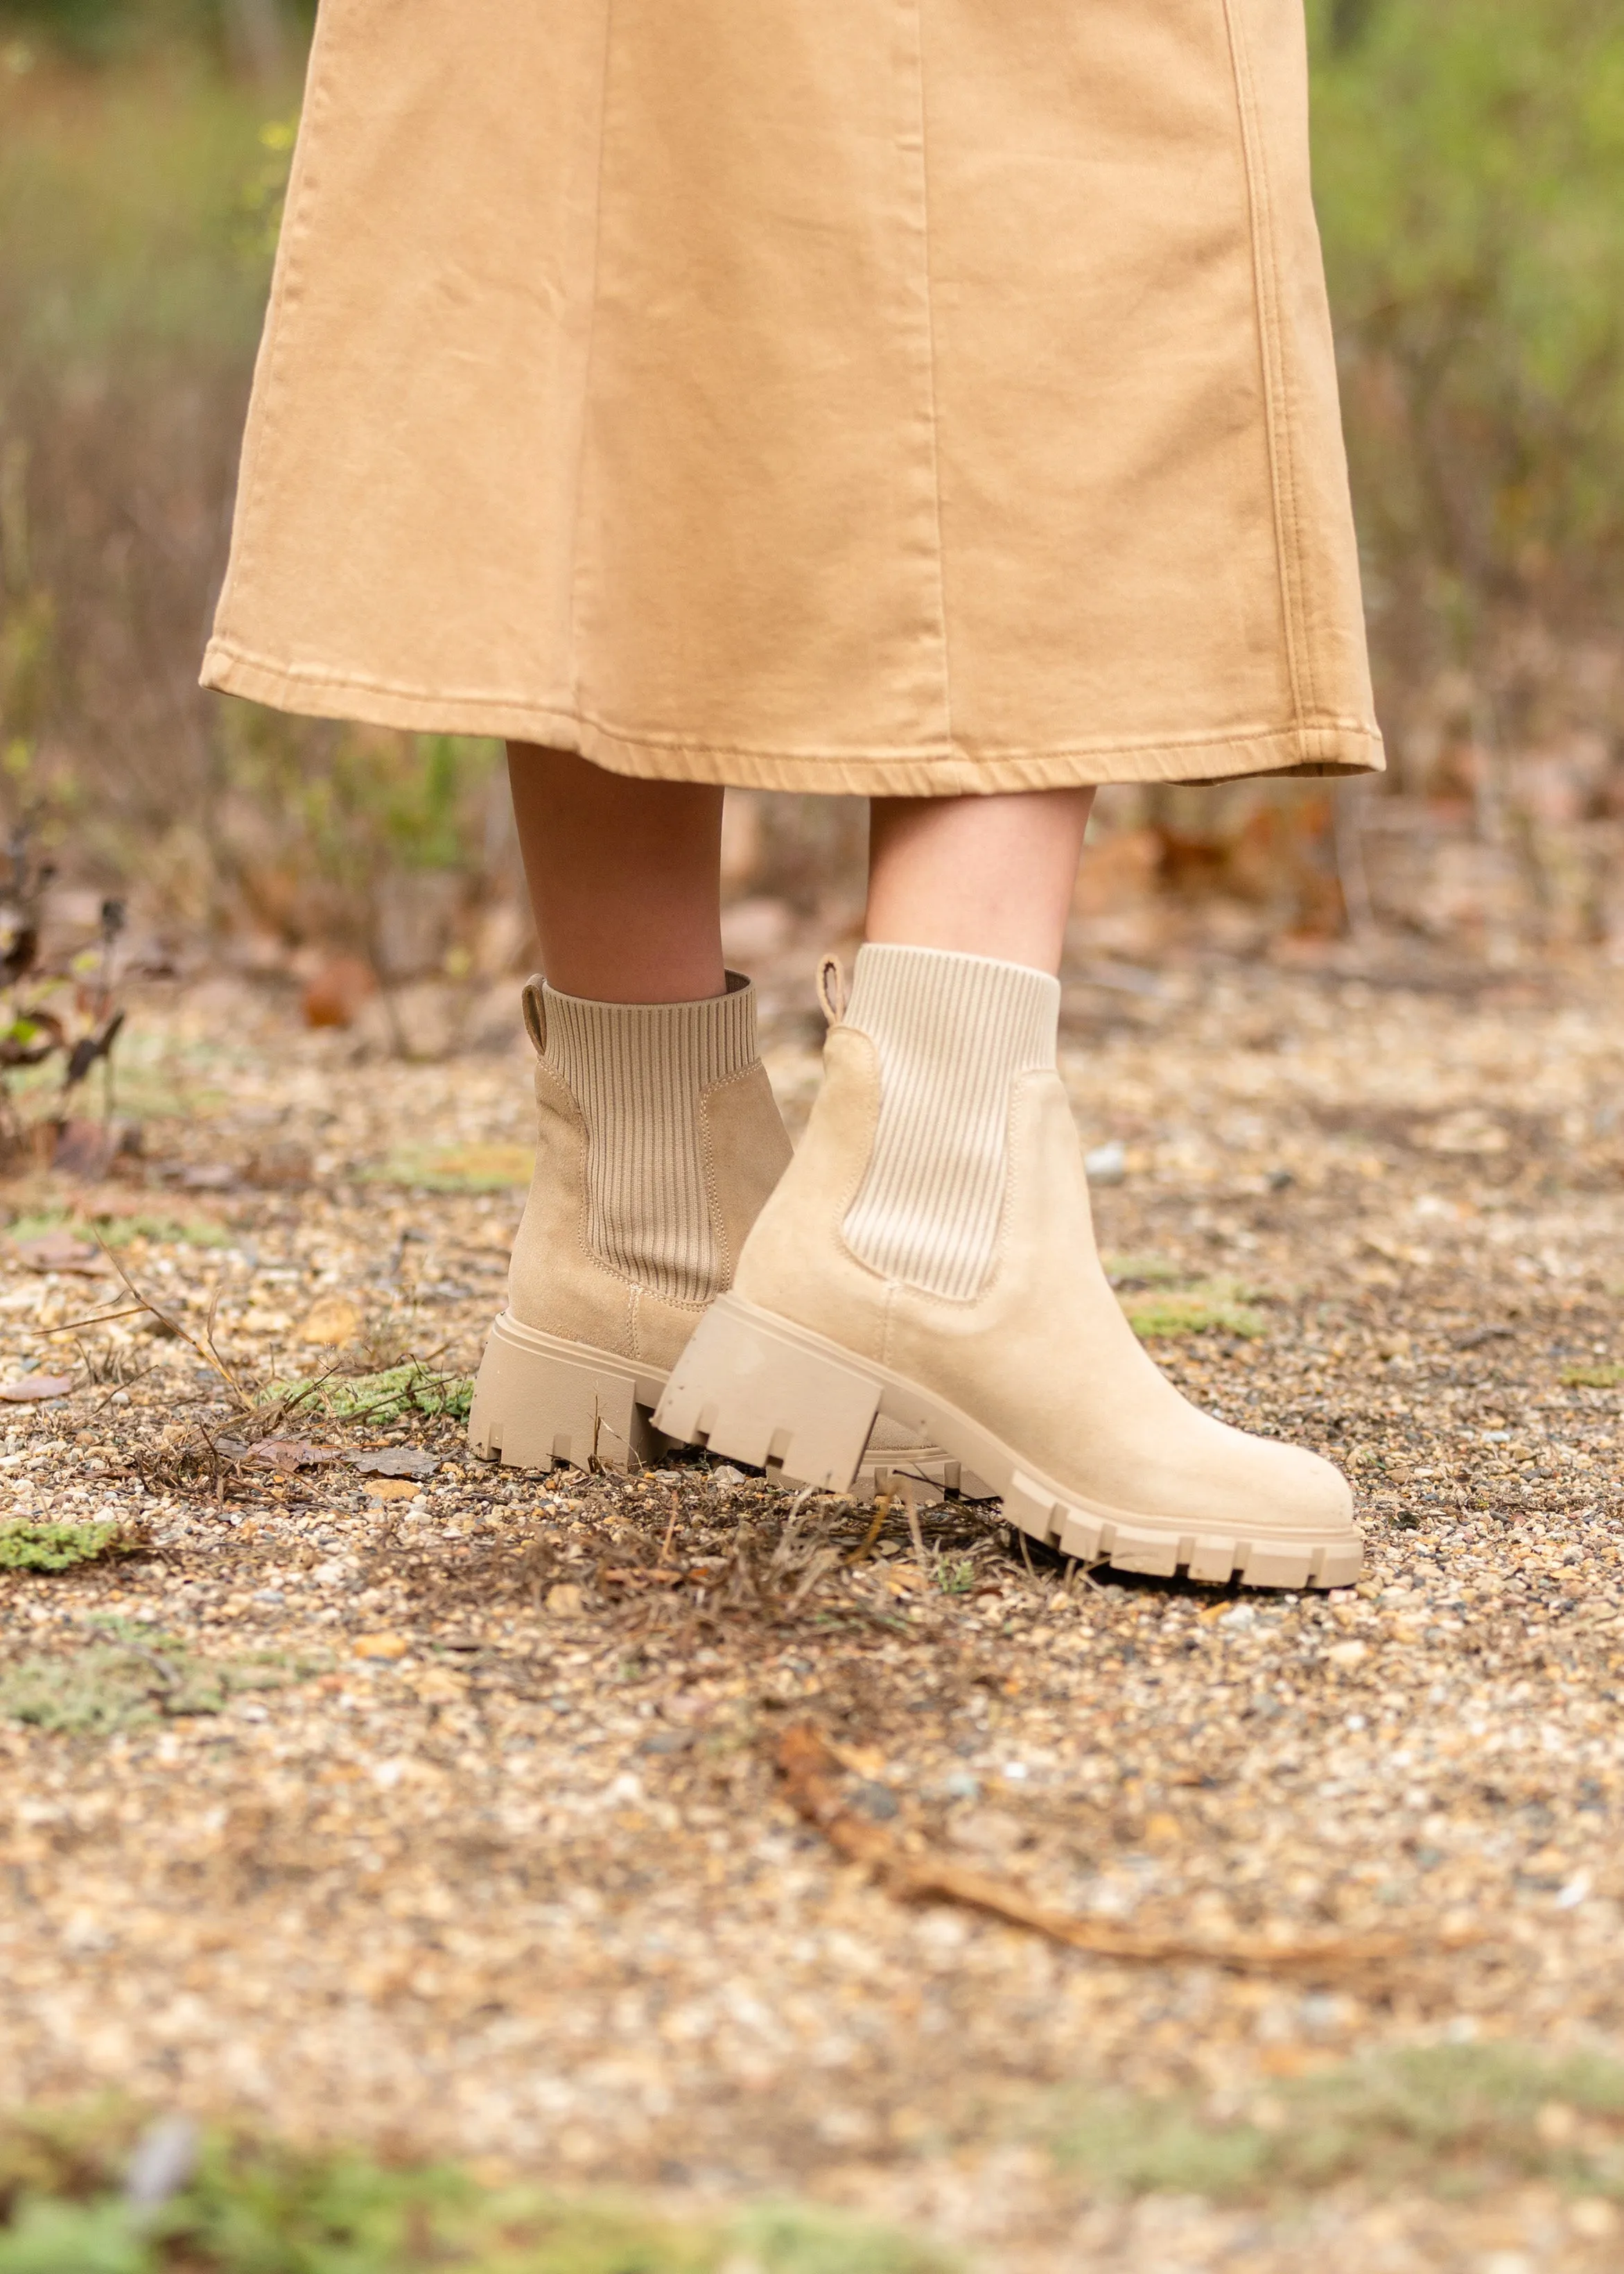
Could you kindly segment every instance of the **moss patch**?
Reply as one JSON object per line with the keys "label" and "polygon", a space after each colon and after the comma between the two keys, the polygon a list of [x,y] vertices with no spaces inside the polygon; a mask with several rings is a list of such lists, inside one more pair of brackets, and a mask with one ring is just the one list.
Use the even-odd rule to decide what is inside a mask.
{"label": "moss patch", "polygon": [[178,1716],[218,1714],[241,1693],[286,1687],[320,1668],[269,1653],[226,1662],[200,1660],[171,1638],[115,1623],[98,1639],[65,1653],[30,1655],[0,1669],[0,1717],[62,1736],[108,1736]]}
{"label": "moss patch", "polygon": [[273,1382],[267,1396],[304,1413],[318,1412],[341,1421],[382,1423],[417,1414],[467,1419],[471,1405],[474,1384],[471,1377],[439,1373],[415,1361],[364,1375]]}
{"label": "moss patch", "polygon": [[1080,2105],[1049,2143],[1062,2165],[1081,2172],[1105,2194],[1198,2194],[1217,2200],[1258,2200],[1311,2193],[1349,2181],[1377,2194],[1406,2189],[1460,2197],[1543,2179],[1576,2194],[1624,2199],[1624,2064],[1596,2053],[1553,2058],[1525,2045],[1422,2047],[1362,2060],[1318,2075],[1273,2083],[1232,2121],[1217,2120],[1193,2101],[1101,2096]]}
{"label": "moss patch", "polygon": [[0,1519],[0,1570],[58,1572],[114,1554],[132,1545],[117,1521],[109,1520],[85,1523],[41,1522]]}
{"label": "moss patch", "polygon": [[1259,1339],[1267,1332],[1267,1321],[1254,1306],[1254,1292],[1230,1278],[1212,1278],[1140,1296],[1124,1293],[1122,1305],[1131,1325],[1141,1339],[1173,1339],[1214,1330],[1248,1339]]}
{"label": "moss patch", "polygon": [[759,2208],[739,2217],[687,2221],[651,2212],[630,2202],[568,2199],[531,2188],[485,2188],[455,2167],[388,2168],[354,2154],[307,2154],[238,2135],[206,2134],[191,2159],[182,2152],[177,2191],[147,2212],[125,2207],[124,2180],[142,2135],[139,2119],[95,2110],[87,2114],[17,2120],[0,2135],[0,2274],[426,2274],[430,2268],[464,2274],[723,2274],[748,2266],[763,2274],[952,2274],[956,2261],[931,2247],[796,2204]]}
{"label": "moss patch", "polygon": [[404,1149],[392,1156],[382,1169],[373,1173],[381,1180],[431,1191],[486,1192],[521,1189],[529,1186],[534,1169],[534,1148],[522,1144],[474,1143],[431,1150]]}
{"label": "moss patch", "polygon": [[1565,1386],[1605,1389],[1624,1386],[1624,1364],[1613,1362],[1568,1366],[1563,1369],[1560,1379]]}
{"label": "moss patch", "polygon": [[1168,1259],[1153,1255],[1111,1255],[1103,1259],[1103,1266],[1113,1287],[1126,1288],[1177,1284],[1187,1279],[1189,1275]]}
{"label": "moss patch", "polygon": [[65,1209],[24,1215],[8,1225],[8,1238],[19,1243],[56,1231],[71,1232],[117,1250],[141,1239],[157,1244],[182,1244],[208,1248],[229,1246],[231,1236],[218,1224],[198,1219],[181,1220],[154,1214],[83,1216]]}

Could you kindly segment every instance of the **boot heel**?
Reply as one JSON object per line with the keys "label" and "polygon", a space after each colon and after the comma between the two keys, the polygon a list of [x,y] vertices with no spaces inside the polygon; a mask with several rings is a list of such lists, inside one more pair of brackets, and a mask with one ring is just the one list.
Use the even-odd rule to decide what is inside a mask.
{"label": "boot heel", "polygon": [[853,1359],[730,1293],[713,1303],[674,1367],[654,1417],[655,1427],[665,1434],[703,1445],[712,1452],[764,1469],[774,1479],[847,1492],[856,1477],[879,1405],[881,1382]]}
{"label": "boot heel", "polygon": [[659,1377],[643,1377],[630,1362],[541,1335],[505,1314],[496,1321],[477,1375],[469,1424],[469,1444],[475,1456],[511,1466],[550,1470],[556,1463],[619,1470],[658,1460],[659,1447],[649,1423],[649,1410],[660,1389]]}

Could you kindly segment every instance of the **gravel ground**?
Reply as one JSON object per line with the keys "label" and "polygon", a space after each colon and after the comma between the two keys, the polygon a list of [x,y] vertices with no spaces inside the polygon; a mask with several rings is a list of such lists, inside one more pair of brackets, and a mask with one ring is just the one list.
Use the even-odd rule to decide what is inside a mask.
{"label": "gravel ground", "polygon": [[[992,1510],[893,1507],[867,1553],[873,1511],[681,1462],[634,1481],[491,1473],[465,1457],[450,1417],[248,1419],[194,1346],[140,1314],[50,1337],[48,1329],[130,1303],[100,1255],[31,1246],[56,1210],[101,1219],[131,1280],[201,1344],[247,1388],[416,1359],[465,1373],[499,1299],[529,1109],[518,1048],[421,1065],[359,1058],[354,1037],[300,1032],[284,1006],[224,983],[136,1003],[124,1096],[146,1134],[130,1173],[91,1187],[17,1182],[0,1306],[0,1373],[71,1371],[70,1397],[4,1410],[0,1515],[121,1521],[136,1552],[56,1573],[0,1574],[0,2103],[118,2089],[278,2126],[693,2197],[791,2187],[932,2228],[1002,2274],[1162,2268],[1456,2269],[1492,2274],[1616,2265],[1623,2226],[1611,2203],[1539,2171],[1454,2202],[1357,2178],[1306,2202],[1212,2208],[1195,2187],[1113,2200],[1064,2150],[1081,2097],[1107,2089],[1276,2125],[1300,2081],[1385,2048],[1441,2044],[1620,2049],[1624,1351],[1624,974],[1595,967],[1400,975],[1207,960],[1156,983],[1107,967],[1068,987],[1064,1066],[1100,1175],[1100,1228],[1125,1302],[1189,1393],[1229,1419],[1318,1446],[1356,1479],[1370,1539],[1366,1577],[1331,1598],[1253,1597],[1098,1578],[1010,1550]],[[908,1908],[795,1817],[774,1773],[782,1731],[808,1720],[834,1744],[855,1813],[1074,1915],[1193,1942],[1387,1934],[1395,1955],[1319,1976],[1101,1961],[946,1904]],[[256,1460],[265,1431],[330,1451],[424,1452],[414,1476]],[[793,1120],[816,1084],[811,1025],[781,1009],[768,1058]]]}

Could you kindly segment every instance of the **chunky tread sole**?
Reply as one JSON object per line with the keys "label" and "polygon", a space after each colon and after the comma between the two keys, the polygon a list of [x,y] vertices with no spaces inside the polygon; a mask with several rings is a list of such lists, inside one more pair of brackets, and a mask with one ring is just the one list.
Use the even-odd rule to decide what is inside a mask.
{"label": "chunky tread sole", "polygon": [[1271,1532],[1247,1539],[1192,1522],[1187,1527],[1089,1509],[1023,1465],[1013,1451],[959,1409],[887,1369],[863,1360],[826,1339],[728,1293],[713,1303],[673,1370],[653,1419],[662,1434],[765,1469],[775,1480],[849,1491],[869,1431],[881,1414],[942,1446],[1002,1498],[1005,1520],[1068,1557],[1129,1572],[1297,1591],[1351,1585],[1363,1567],[1364,1542],[1357,1531],[1334,1537]]}
{"label": "chunky tread sole", "polygon": [[548,1470],[557,1464],[618,1469],[658,1464],[663,1449],[649,1419],[664,1388],[665,1377],[616,1355],[530,1329],[505,1313],[496,1321],[478,1372],[469,1421],[469,1444],[477,1457],[515,1467]]}
{"label": "chunky tread sole", "polygon": [[[667,1384],[665,1374],[604,1351],[529,1328],[505,1313],[496,1320],[477,1375],[467,1432],[470,1449],[477,1457],[515,1468],[548,1470],[559,1465],[618,1471],[658,1465],[676,1442],[653,1427],[651,1415]],[[853,1479],[857,1488],[883,1493],[908,1478],[971,1497],[991,1497],[991,1488],[928,1442],[905,1442],[877,1451],[866,1446],[867,1431]]]}

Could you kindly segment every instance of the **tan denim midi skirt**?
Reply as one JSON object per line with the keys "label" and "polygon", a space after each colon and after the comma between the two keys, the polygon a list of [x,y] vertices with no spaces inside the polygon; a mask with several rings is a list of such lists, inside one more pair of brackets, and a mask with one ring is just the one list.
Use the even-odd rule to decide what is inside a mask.
{"label": "tan denim midi skirt", "polygon": [[818,792],[945,795],[1099,782],[1354,772],[1380,766],[1321,259],[1310,187],[1302,0],[324,0],[244,457],[230,568],[204,672],[207,684],[298,712],[549,743],[628,774]]}

